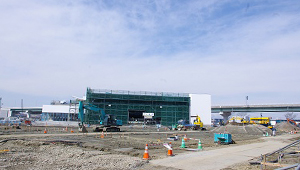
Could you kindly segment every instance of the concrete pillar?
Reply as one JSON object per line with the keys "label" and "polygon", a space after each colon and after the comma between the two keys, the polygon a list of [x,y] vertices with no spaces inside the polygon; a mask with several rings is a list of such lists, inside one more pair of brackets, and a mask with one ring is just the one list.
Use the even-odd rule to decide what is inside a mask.
{"label": "concrete pillar", "polygon": [[229,116],[231,116],[231,112],[221,112],[219,113],[223,118],[225,124],[229,119]]}

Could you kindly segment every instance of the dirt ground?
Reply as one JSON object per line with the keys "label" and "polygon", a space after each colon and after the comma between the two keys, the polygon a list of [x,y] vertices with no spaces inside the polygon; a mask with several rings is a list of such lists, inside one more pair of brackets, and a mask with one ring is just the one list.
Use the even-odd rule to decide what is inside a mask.
{"label": "dirt ground", "polygon": [[[102,133],[89,133],[85,134],[79,133],[77,127],[39,127],[21,126],[21,129],[4,126],[0,126],[0,169],[6,169],[10,170],[19,169],[111,169],[158,169],[162,170],[175,169],[161,166],[154,166],[148,163],[148,161],[142,159],[145,151],[145,145],[148,144],[150,159],[159,159],[167,157],[168,149],[162,144],[171,142],[173,150],[173,154],[176,155],[190,152],[187,149],[198,149],[199,139],[201,139],[201,144],[204,150],[217,149],[223,147],[229,147],[232,145],[240,145],[258,142],[262,141],[261,137],[267,133],[272,134],[269,129],[259,125],[246,125],[242,126],[228,125],[223,127],[207,127],[207,131],[172,131],[165,127],[159,128],[159,132],[155,126],[121,126],[121,132],[104,133],[104,138],[101,138]],[[214,143],[214,133],[231,133],[235,144],[221,145]],[[228,168],[228,170],[240,167],[257,168],[261,169],[246,162]],[[185,144],[187,148],[185,149],[180,148],[184,135],[189,139]],[[176,135],[179,135],[179,140],[175,141],[167,139]],[[282,132],[278,126],[277,135],[288,132],[283,131]],[[91,128],[87,128],[89,132],[92,132]],[[280,128],[284,129],[284,125]]]}

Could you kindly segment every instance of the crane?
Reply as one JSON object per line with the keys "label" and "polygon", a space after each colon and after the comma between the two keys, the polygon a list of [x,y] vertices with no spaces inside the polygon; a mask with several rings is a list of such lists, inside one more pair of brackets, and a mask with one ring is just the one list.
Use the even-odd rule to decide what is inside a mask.
{"label": "crane", "polygon": [[81,124],[79,124],[79,127],[82,128],[82,132],[84,132],[84,128],[85,128],[83,124],[84,124],[84,109],[100,113],[100,124],[95,126],[94,126],[93,130],[94,132],[107,131],[111,132],[112,131],[120,131],[120,128],[117,126],[122,126],[122,121],[117,119],[116,119],[115,115],[107,114],[105,114],[104,109],[100,108],[89,103],[88,104],[84,104],[83,101],[79,101],[79,112],[78,117],[81,121]]}

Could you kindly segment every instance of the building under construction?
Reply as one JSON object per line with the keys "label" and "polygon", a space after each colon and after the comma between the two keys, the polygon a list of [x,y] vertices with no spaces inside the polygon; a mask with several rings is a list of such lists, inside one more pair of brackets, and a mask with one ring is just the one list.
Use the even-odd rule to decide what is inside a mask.
{"label": "building under construction", "polygon": [[[174,93],[152,92],[138,92],[132,91],[110,90],[102,90],[87,88],[86,97],[86,101],[90,104],[103,109],[106,114],[111,114],[115,115],[118,119],[122,120],[123,124],[133,123],[144,122],[155,124],[157,123],[168,126],[177,123],[177,121],[181,119],[190,120],[191,112],[191,103],[191,95],[186,93]],[[98,124],[100,119],[100,113],[88,110],[85,114],[85,123],[92,124]],[[208,114],[209,116],[208,120],[210,121],[210,95],[208,95],[209,105],[205,108],[209,108]],[[199,105],[200,109],[202,107]],[[199,115],[200,113],[196,113]]]}

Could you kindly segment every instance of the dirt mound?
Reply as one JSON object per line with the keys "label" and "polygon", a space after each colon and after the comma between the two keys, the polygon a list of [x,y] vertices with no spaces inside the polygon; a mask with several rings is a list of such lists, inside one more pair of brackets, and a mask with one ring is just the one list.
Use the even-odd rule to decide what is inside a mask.
{"label": "dirt mound", "polygon": [[[0,167],[8,169],[64,169],[108,169],[116,169],[125,170],[142,168],[147,162],[139,158],[132,157],[124,155],[108,154],[108,153],[96,150],[84,150],[75,146],[67,146],[58,144],[54,144],[42,145],[38,142],[32,141],[27,141],[18,140],[14,141],[9,141],[0,147],[4,147],[10,151],[5,154],[0,156]],[[21,148],[18,146],[23,146]]]}
{"label": "dirt mound", "polygon": [[267,132],[268,132],[270,135],[272,131],[268,128],[264,126],[255,124],[256,125],[244,125],[240,126],[240,125],[227,124],[226,126],[221,126],[213,130],[212,131],[216,133],[222,133],[239,134],[257,135],[261,135]]}
{"label": "dirt mound", "polygon": [[296,131],[300,130],[300,128],[288,122],[280,122],[282,123],[278,123],[274,126],[277,131],[288,132],[296,130]]}

